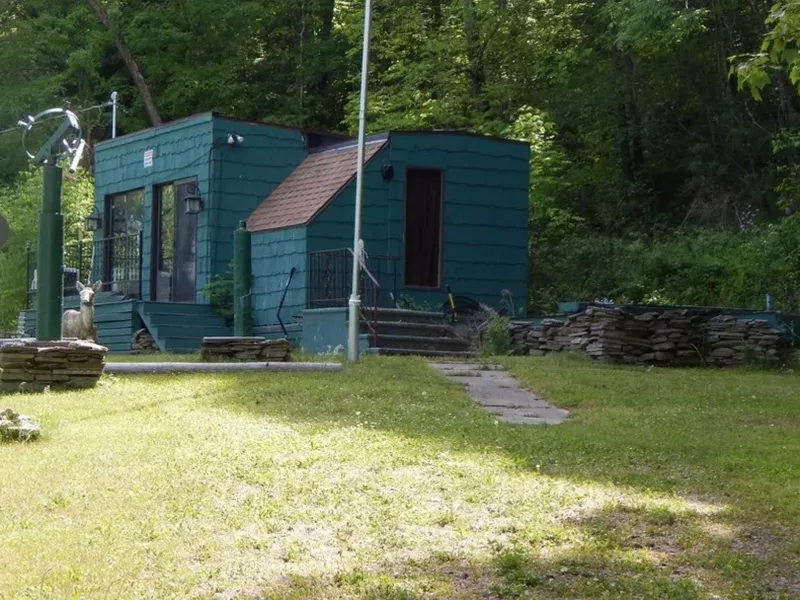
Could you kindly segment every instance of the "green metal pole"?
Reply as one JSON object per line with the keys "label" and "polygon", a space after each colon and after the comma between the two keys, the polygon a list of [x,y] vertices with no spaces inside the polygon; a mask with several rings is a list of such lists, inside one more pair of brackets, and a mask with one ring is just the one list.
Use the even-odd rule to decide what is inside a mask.
{"label": "green metal pole", "polygon": [[250,252],[251,248],[251,234],[246,230],[246,221],[241,221],[238,228],[234,233],[234,335],[239,336],[248,336],[252,334],[252,322],[250,306],[251,260]]}
{"label": "green metal pole", "polygon": [[36,330],[37,340],[44,341],[60,340],[61,336],[61,326],[63,274],[63,251],[64,221],[61,209],[62,169],[56,165],[46,164],[43,169],[43,202],[39,220],[39,228],[36,285],[36,307],[37,311]]}

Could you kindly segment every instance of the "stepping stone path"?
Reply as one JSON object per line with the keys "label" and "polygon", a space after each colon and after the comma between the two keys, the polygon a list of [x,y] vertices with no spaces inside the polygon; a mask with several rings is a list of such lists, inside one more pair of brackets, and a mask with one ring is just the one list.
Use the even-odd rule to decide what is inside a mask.
{"label": "stepping stone path", "polygon": [[498,420],[510,424],[555,425],[564,422],[569,415],[568,411],[555,407],[529,392],[520,388],[519,383],[500,366],[471,363],[452,363],[430,362],[431,366],[443,374],[450,380],[464,385],[469,396],[489,412],[497,416]]}

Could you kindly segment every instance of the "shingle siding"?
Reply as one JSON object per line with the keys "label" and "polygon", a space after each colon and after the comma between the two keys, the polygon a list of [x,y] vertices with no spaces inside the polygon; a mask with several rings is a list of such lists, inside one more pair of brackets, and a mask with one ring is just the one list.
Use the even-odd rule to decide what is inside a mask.
{"label": "shingle siding", "polygon": [[[218,118],[214,122],[214,138],[217,145],[214,154],[213,172],[214,202],[210,216],[213,225],[215,245],[207,259],[213,273],[224,273],[233,257],[233,233],[240,221],[247,219],[250,215],[305,158],[303,137],[300,132],[288,129],[276,128]],[[244,136],[243,145],[231,147],[227,143],[227,135],[233,132]]]}
{"label": "shingle siding", "polygon": [[278,324],[277,309],[292,268],[296,269],[291,285],[288,290],[281,317],[285,323],[296,321],[306,304],[306,282],[307,278],[306,261],[306,228],[300,227],[273,231],[253,233],[251,237],[252,282],[251,299],[255,327]]}

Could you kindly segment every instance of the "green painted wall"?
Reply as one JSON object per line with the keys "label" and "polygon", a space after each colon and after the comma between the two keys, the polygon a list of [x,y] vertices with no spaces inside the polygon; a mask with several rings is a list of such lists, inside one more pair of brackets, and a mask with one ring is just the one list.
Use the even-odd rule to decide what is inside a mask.
{"label": "green painted wall", "polygon": [[[397,267],[400,293],[439,306],[445,299],[444,286],[449,284],[455,294],[468,296],[492,306],[499,306],[501,289],[511,290],[518,310],[526,307],[528,268],[527,232],[528,215],[529,149],[526,145],[465,135],[412,133],[393,133],[390,138],[390,144],[375,157],[365,171],[363,237],[369,257],[381,255],[403,256],[405,196],[405,172],[407,167],[442,168],[444,177],[442,288],[428,291],[402,289],[402,259]],[[308,251],[351,246],[355,190],[354,182],[308,226]],[[393,287],[386,276],[391,270],[387,262],[378,260],[382,283],[385,289]],[[388,162],[394,166],[395,176],[391,182],[384,181],[380,174],[381,165]]]}
{"label": "green painted wall", "polygon": [[[303,323],[301,343],[301,349],[304,353],[316,355],[334,355],[346,353],[348,338],[348,330],[349,316],[347,307],[335,307],[333,308],[312,309],[303,311],[302,318]],[[369,335],[359,334],[359,353],[365,353],[369,348]]]}
{"label": "green painted wall", "polygon": [[[95,203],[99,211],[103,211],[105,196],[141,188],[145,189],[145,206],[143,279],[150,282],[151,215],[155,185],[195,177],[204,203],[204,210],[198,217],[197,246],[197,303],[206,303],[202,290],[210,275],[224,273],[232,257],[232,234],[239,221],[246,218],[305,157],[304,137],[299,131],[266,125],[229,120],[206,113],[98,144],[95,154]],[[231,147],[227,142],[228,132],[244,136],[243,144]],[[153,149],[153,166],[144,168],[144,152]],[[144,299],[149,299],[149,284],[144,284]]]}
{"label": "green painted wall", "polygon": [[253,233],[251,239],[251,253],[253,280],[251,289],[254,327],[262,327],[278,323],[277,309],[292,268],[296,268],[281,314],[282,320],[287,323],[297,320],[306,304],[306,285],[307,281],[306,258],[306,227],[298,227],[274,231]]}
{"label": "green painted wall", "polygon": [[[208,255],[206,270],[218,274],[224,273],[233,257],[233,233],[241,220],[245,220],[252,212],[305,158],[303,135],[298,131],[220,118],[214,118],[213,125],[215,145],[212,166],[214,203],[208,216],[214,242]],[[228,146],[227,139],[229,133],[236,133],[244,137],[244,142],[239,146]]]}

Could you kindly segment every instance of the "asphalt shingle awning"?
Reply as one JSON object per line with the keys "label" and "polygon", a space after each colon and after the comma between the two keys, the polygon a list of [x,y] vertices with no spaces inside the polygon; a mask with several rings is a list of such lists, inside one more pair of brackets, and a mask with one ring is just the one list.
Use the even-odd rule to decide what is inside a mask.
{"label": "asphalt shingle awning", "polygon": [[[247,219],[248,231],[257,232],[306,225],[355,178],[357,170],[357,143],[349,142],[310,154],[264,201]],[[366,164],[387,144],[388,136],[367,139],[365,147],[365,162]]]}

